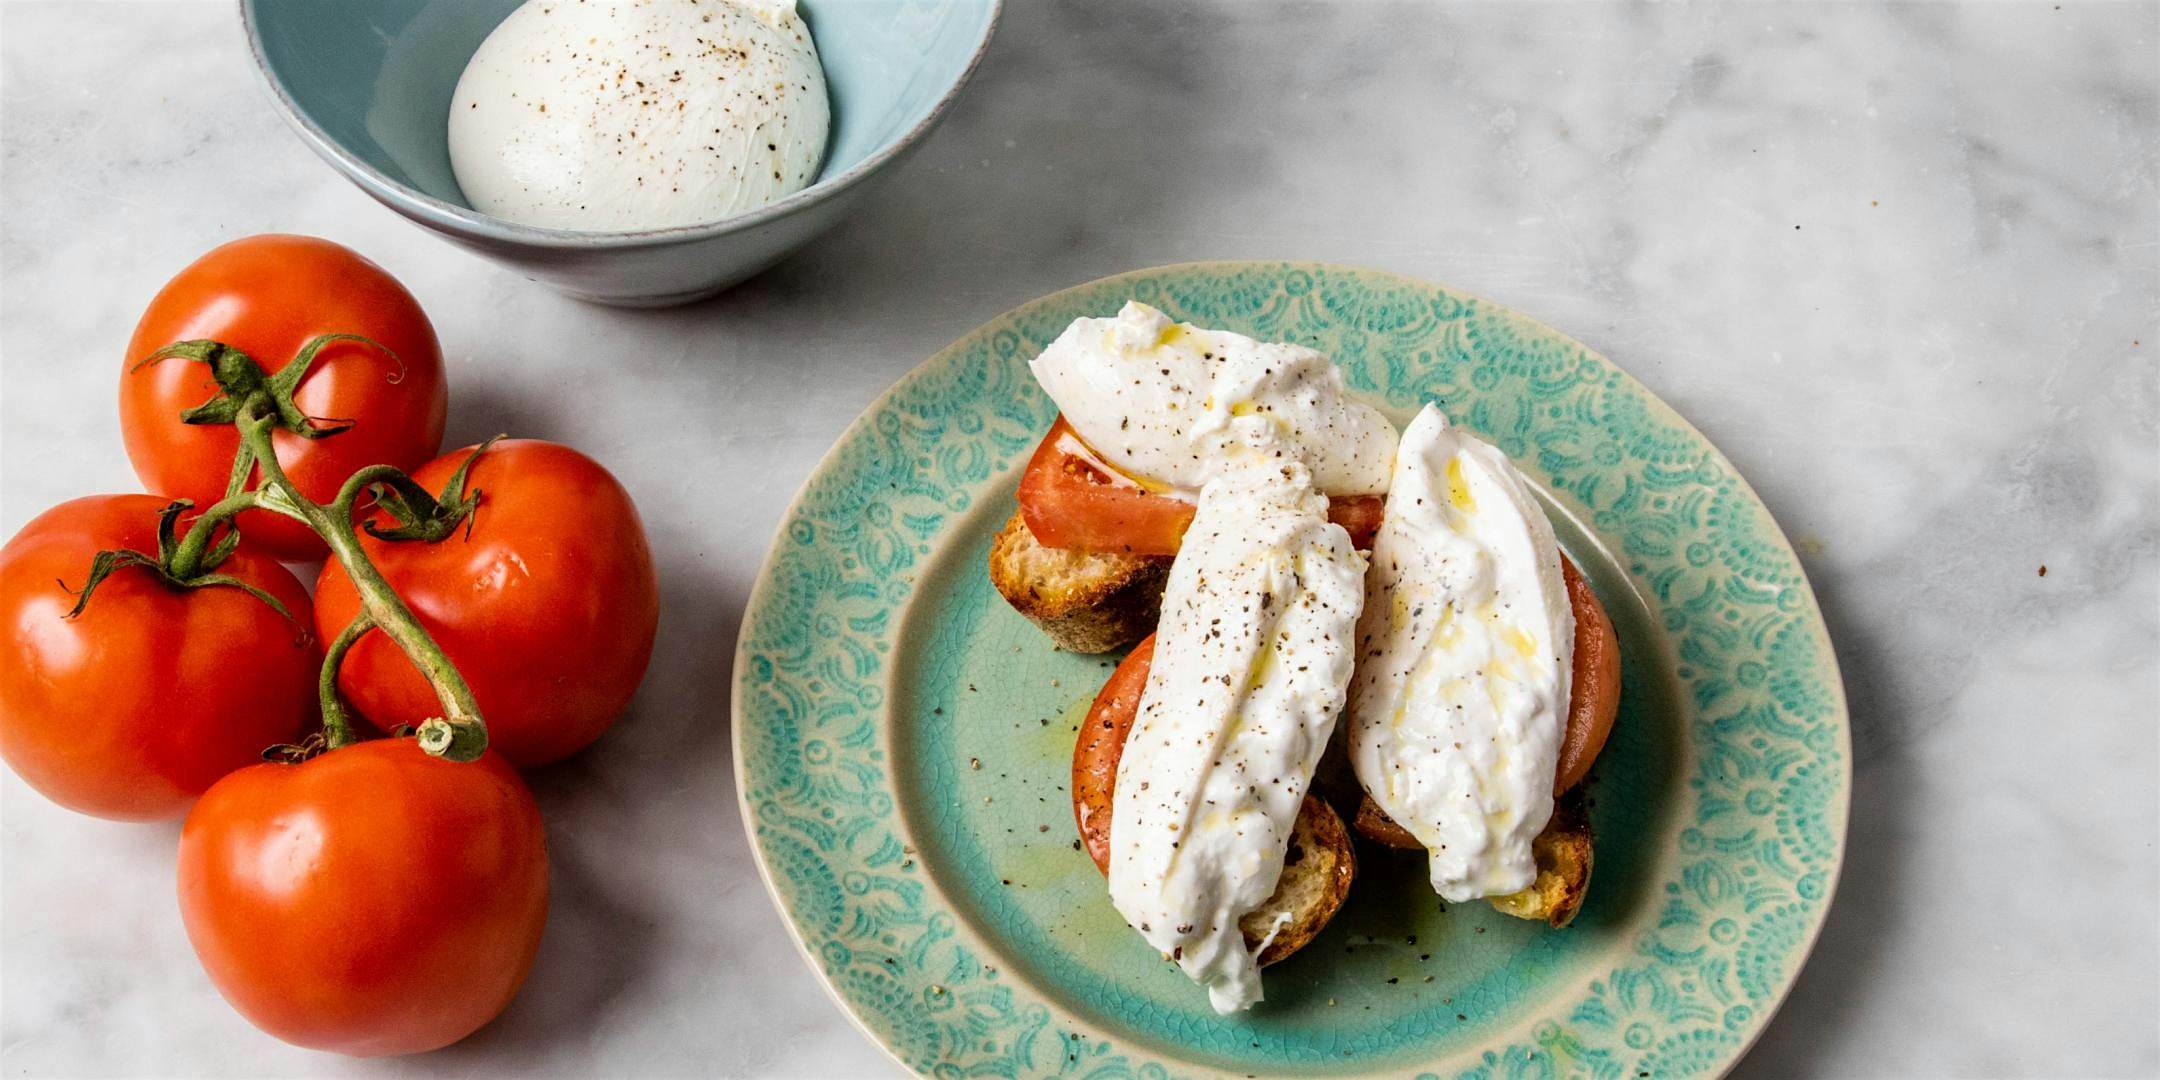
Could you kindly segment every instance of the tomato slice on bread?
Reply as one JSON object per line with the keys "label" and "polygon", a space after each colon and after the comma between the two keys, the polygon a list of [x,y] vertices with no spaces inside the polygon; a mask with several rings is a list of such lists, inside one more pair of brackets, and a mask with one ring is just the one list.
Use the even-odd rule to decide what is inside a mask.
{"label": "tomato slice on bread", "polygon": [[[1017,497],[1025,523],[1038,541],[1049,547],[1154,556],[1175,555],[1196,511],[1196,504],[1173,494],[1153,491],[1115,469],[1095,453],[1060,415],[1037,448],[1023,475]],[[1383,494],[1330,498],[1329,517],[1347,530],[1358,549],[1369,549],[1382,518],[1385,500]]]}
{"label": "tomato slice on bread", "polygon": [[1072,791],[1076,824],[1086,850],[1099,869],[1108,874],[1110,856],[1109,835],[1117,767],[1151,669],[1156,635],[1148,634],[1117,667],[1095,697],[1079,734],[1072,769]]}

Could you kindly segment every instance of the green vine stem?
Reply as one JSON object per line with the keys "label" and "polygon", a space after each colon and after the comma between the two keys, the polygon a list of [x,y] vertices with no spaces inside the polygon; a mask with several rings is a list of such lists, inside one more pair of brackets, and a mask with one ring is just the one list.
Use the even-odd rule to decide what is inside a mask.
{"label": "green vine stem", "polygon": [[217,527],[229,521],[243,511],[261,505],[254,492],[246,491],[221,499],[198,517],[180,541],[168,567],[175,579],[188,580],[198,575],[213,549],[212,542]]}
{"label": "green vine stem", "polygon": [[469,685],[360,546],[353,520],[356,499],[369,484],[401,473],[387,466],[370,467],[350,478],[331,505],[317,504],[299,492],[278,463],[270,436],[280,419],[252,397],[242,403],[235,421],[245,452],[254,458],[262,480],[256,489],[221,500],[196,521],[180,544],[174,562],[201,559],[217,527],[248,508],[267,509],[301,521],[322,537],[353,583],[362,603],[362,613],[330,647],[323,669],[321,693],[328,747],[333,748],[353,741],[351,727],[335,694],[336,667],[352,643],[368,629],[378,629],[392,639],[432,686],[445,714],[420,726],[420,745],[431,754],[459,761],[477,760],[486,746],[485,726]]}
{"label": "green vine stem", "polygon": [[327,647],[319,676],[318,691],[326,748],[335,749],[357,740],[337,689],[337,676],[344,657],[356,641],[375,625],[371,617],[364,611],[353,619]]}
{"label": "green vine stem", "polygon": [[125,549],[98,552],[69,618],[79,615],[99,583],[120,567],[140,567],[174,589],[239,586],[290,619],[291,614],[274,596],[236,577],[213,572],[241,543],[234,518],[256,508],[299,520],[322,539],[353,584],[363,609],[327,648],[317,683],[323,730],[300,743],[269,748],[266,760],[294,763],[356,741],[354,726],[336,687],[341,664],[355,643],[372,629],[388,636],[429,683],[444,711],[411,732],[424,752],[453,761],[474,761],[484,753],[488,740],[478,704],[467,682],[361,547],[356,515],[362,495],[373,495],[375,508],[398,522],[389,529],[370,519],[364,529],[379,539],[441,541],[463,521],[468,529],[481,492],[464,489],[471,465],[492,439],[469,455],[439,499],[424,491],[400,469],[386,465],[368,466],[349,477],[328,505],[313,502],[293,484],[276,455],[272,432],[283,429],[308,440],[330,437],[352,428],[354,420],[310,418],[293,399],[299,383],[326,344],[357,341],[397,358],[378,343],[353,334],[325,334],[311,340],[275,374],[268,374],[245,352],[209,339],[174,342],[145,358],[130,370],[173,358],[209,366],[219,393],[179,417],[187,424],[235,426],[240,438],[224,496],[193,521],[184,536],[175,536],[178,521],[192,505],[177,499],[160,512],[157,555]]}

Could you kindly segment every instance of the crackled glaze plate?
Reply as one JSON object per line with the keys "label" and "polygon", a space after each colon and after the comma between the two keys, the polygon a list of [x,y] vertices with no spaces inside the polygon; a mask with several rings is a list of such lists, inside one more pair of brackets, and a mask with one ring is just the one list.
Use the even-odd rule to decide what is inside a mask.
{"label": "crackled glaze plate", "polygon": [[[1558,333],[1490,302],[1387,273],[1307,264],[1194,264],[1113,277],[1039,299],[980,327],[905,377],[847,431],[789,509],[747,608],[736,663],[733,729],[741,807],[764,878],[808,962],[858,1024],[906,1068],[932,1076],[1396,1075],[1615,1078],[1719,1075],[1748,1047],[1787,991],[1824,920],[1843,851],[1851,756],[1842,687],[1815,600],[1788,543],[1747,484],[1701,435],[1612,363]],[[1075,317],[1111,315],[1131,297],[1198,324],[1311,345],[1338,360],[1351,386],[1402,421],[1428,399],[1505,450],[1544,490],[1561,539],[1613,614],[1624,654],[1622,713],[1590,784],[1597,864],[1585,908],[1564,932],[1500,915],[1482,903],[1444,907],[1425,885],[1421,859],[1368,850],[1345,908],[1312,945],[1267,971],[1262,1005],[1228,1018],[1122,923],[1075,835],[1066,782],[1077,723],[1111,661],[1058,652],[991,589],[984,566],[992,535],[1012,511],[1018,473],[1055,413],[1025,363]]]}

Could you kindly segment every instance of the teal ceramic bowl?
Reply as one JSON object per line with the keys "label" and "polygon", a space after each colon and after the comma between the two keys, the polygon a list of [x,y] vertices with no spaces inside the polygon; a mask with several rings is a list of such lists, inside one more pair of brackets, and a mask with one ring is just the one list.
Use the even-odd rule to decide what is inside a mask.
{"label": "teal ceramic bowl", "polygon": [[469,57],[520,0],[241,0],[241,13],[259,71],[277,106],[305,141],[345,177],[400,214],[468,248],[573,297],[617,305],[664,306],[707,297],[766,268],[838,222],[940,121],[972,73],[989,41],[1003,0],[799,0],[826,72],[833,115],[827,158],[815,184],[769,206],[704,225],[621,233],[592,233],[512,224],[471,209],[453,176],[446,141],[448,103]]}
{"label": "teal ceramic bowl", "polygon": [[[1041,298],[986,323],[903,379],[842,436],[785,516],[741,622],[732,726],[740,802],[759,866],[808,963],[863,1030],[906,1068],[932,1078],[1429,1077],[1439,1080],[1629,1080],[1720,1076],[1740,1057],[1784,998],[1825,919],[1843,854],[1851,774],[1847,715],[1835,656],[1801,566],[1773,519],[1727,458],[1642,385],[1583,345],[1492,302],[1387,273],[1311,264],[1208,263],[1140,271]],[[1265,1002],[1229,1018],[1123,923],[1076,835],[1068,788],[1076,728],[1115,658],[1060,653],[988,583],[986,551],[1012,512],[1018,475],[1055,413],[1026,364],[1075,317],[1111,315],[1130,298],[1185,320],[1321,349],[1340,363],[1350,388],[1403,423],[1427,400],[1502,448],[1543,492],[1557,535],[1612,615],[1624,659],[1620,716],[1589,781],[1596,867],[1580,917],[1564,931],[1504,916],[1485,904],[1441,905],[1426,882],[1422,857],[1366,847],[1345,906],[1313,943],[1264,974]]]}

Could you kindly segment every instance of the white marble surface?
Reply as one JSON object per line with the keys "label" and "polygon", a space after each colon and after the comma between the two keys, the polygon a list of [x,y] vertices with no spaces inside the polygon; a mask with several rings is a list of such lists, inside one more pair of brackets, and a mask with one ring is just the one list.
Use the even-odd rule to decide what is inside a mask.
{"label": "white marble surface", "polygon": [[225,1008],[194,963],[169,896],[174,828],[107,825],[66,814],[0,776],[0,1069],[9,1075],[887,1075],[891,1068],[824,997],[796,956],[749,865],[729,774],[726,703],[738,611],[784,502],[855,412],[911,365],[1005,307],[1098,275],[1177,260],[1254,257],[1336,260],[1396,269],[1488,295],[1569,330],[1640,376],[1730,453],[1799,543],[1836,639],[1852,702],[1857,776],[1847,872],[1815,959],[1739,1076],[2150,1075],[2160,1071],[2160,373],[2159,6],[1694,7],[1179,5],[1012,0],[1001,35],[953,119],[857,220],[768,275],[711,303],[661,314],[608,311],[563,300],[420,233],[339,180],[284,128],[252,80],[230,3],[0,3],[0,533],[67,496],[135,486],[115,432],[112,382],[133,318],[166,275],[218,241],[261,230],[309,231],[355,245],[402,277],[432,311],[452,361],[452,442],[506,429],[576,443],[612,466],[640,498],[664,572],[663,640],[635,712],[591,754],[536,779],[557,863],[553,920],[533,979],[504,1020],[455,1048],[417,1060],[365,1063],[287,1049]]}

